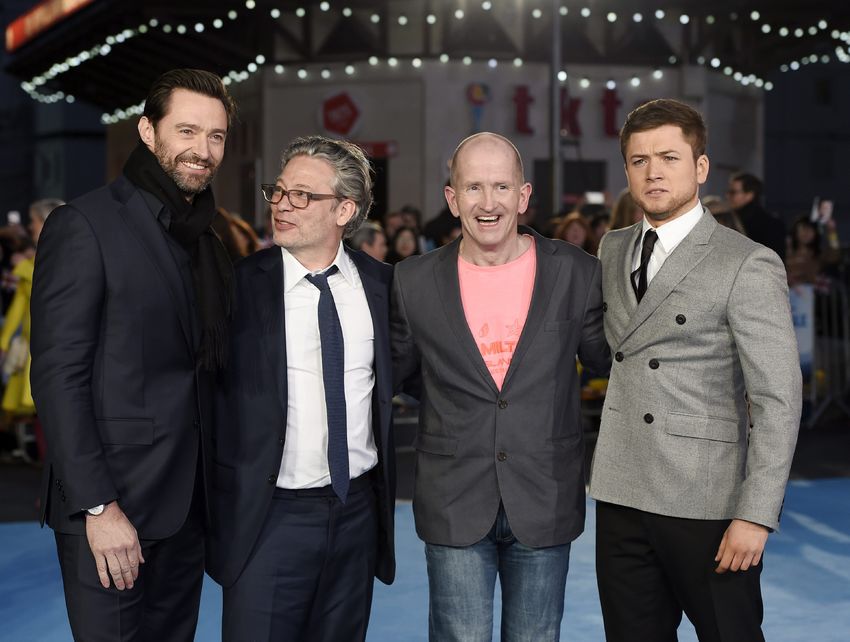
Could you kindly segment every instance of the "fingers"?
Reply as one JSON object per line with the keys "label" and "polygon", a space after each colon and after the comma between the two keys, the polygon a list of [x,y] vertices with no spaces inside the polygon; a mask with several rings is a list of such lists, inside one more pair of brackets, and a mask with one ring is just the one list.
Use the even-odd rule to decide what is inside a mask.
{"label": "fingers", "polygon": [[107,555],[107,561],[109,568],[109,573],[115,586],[120,591],[125,589],[125,581],[120,562],[118,556],[114,554]]}
{"label": "fingers", "polygon": [[95,555],[96,562],[96,566],[100,582],[103,587],[108,589],[110,585],[109,575],[107,572],[107,565],[105,557],[101,555]]}

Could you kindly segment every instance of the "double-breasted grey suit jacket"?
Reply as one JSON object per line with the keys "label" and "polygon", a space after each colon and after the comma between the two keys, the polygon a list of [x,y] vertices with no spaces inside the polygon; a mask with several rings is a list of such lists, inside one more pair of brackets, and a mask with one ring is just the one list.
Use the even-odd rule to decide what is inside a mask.
{"label": "double-breasted grey suit jacket", "polygon": [[641,223],[606,234],[600,250],[603,272],[605,333],[615,355],[592,467],[590,493],[595,499],[659,514],[694,519],[743,519],[776,529],[799,427],[802,387],[796,341],[792,323],[784,268],[774,252],[715,222],[706,211],[698,223],[664,262],[639,305],[629,280],[634,249],[641,233]]}
{"label": "double-breasted grey suit jacket", "polygon": [[468,326],[461,301],[458,276],[459,240],[423,256],[412,257],[396,265],[391,324],[394,378],[397,385],[421,373],[420,417],[416,441],[416,467],[414,513],[418,536],[428,543],[455,546],[471,545],[488,535],[502,501],[514,535],[526,546],[540,547],[564,544],[576,538],[583,530],[585,509],[583,443],[576,356],[591,370],[608,372],[610,355],[602,327],[600,262],[573,246],[522,230],[535,236],[537,267],[530,309],[501,390],[497,388]]}

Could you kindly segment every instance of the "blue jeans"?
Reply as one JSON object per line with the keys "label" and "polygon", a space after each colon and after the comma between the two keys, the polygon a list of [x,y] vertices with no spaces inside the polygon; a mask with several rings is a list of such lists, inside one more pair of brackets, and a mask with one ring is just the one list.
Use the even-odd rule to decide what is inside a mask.
{"label": "blue jeans", "polygon": [[570,544],[536,549],[524,546],[513,535],[501,505],[495,523],[488,535],[475,544],[465,547],[454,547],[426,544],[426,557],[429,582],[429,638],[431,642],[491,642],[493,633],[493,600],[496,576],[499,576],[502,595],[501,642],[558,642],[564,605],[565,584],[568,571]]}

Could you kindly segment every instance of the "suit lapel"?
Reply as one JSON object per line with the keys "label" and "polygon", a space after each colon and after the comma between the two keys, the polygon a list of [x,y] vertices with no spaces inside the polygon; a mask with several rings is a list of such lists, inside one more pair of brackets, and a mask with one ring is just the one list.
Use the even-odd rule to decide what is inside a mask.
{"label": "suit lapel", "polygon": [[251,295],[261,327],[262,336],[268,337],[263,354],[268,361],[276,386],[283,416],[286,417],[288,404],[288,378],[286,356],[283,263],[280,248],[272,247],[258,263],[258,273],[252,281]]}
{"label": "suit lapel", "polygon": [[676,285],[709,254],[712,248],[709,244],[709,240],[717,224],[711,215],[704,211],[698,223],[680,243],[666,260],[651,282],[643,298],[634,311],[624,332],[620,338],[621,342],[628,338],[659,306],[669,295]]}
{"label": "suit lapel", "polygon": [[[392,386],[390,368],[385,366],[391,363],[388,319],[389,315],[389,303],[387,297],[387,284],[381,282],[369,268],[366,259],[358,252],[350,251],[346,248],[359,273],[371,315],[374,335],[374,353],[375,387],[373,395],[377,397],[380,390],[389,390]],[[380,430],[375,436],[378,441],[378,447],[387,442],[387,435],[383,434],[385,425],[388,429],[389,423],[382,419],[376,423],[380,426]],[[381,408],[381,404],[372,407]]]}
{"label": "suit lapel", "polygon": [[495,394],[499,393],[498,389],[485,363],[474,338],[469,328],[463,309],[459,285],[459,277],[457,268],[459,243],[459,239],[451,243],[441,255],[434,268],[434,274],[436,289],[441,300],[447,319],[460,347],[467,357],[470,363]]}
{"label": "suit lapel", "polygon": [[129,196],[119,213],[138,239],[151,259],[157,273],[162,279],[170,296],[173,300],[181,328],[191,354],[195,352],[192,338],[189,305],[177,264],[164,236],[165,232],[155,215],[150,210],[141,193],[127,182],[127,185],[119,184],[118,189],[120,196]]}
{"label": "suit lapel", "polygon": [[625,308],[630,316],[634,314],[635,309],[637,306],[637,301],[635,293],[631,283],[631,276],[633,261],[634,248],[641,234],[643,224],[639,223],[632,226],[631,234],[628,234],[619,247],[617,257],[617,265],[619,265],[620,275],[625,275],[624,278],[617,278],[618,290]]}
{"label": "suit lapel", "polygon": [[555,285],[558,281],[562,264],[552,258],[553,247],[549,240],[535,234],[536,270],[531,302],[522,331],[503,382],[502,389],[506,388],[532,342],[538,333],[543,322]]}

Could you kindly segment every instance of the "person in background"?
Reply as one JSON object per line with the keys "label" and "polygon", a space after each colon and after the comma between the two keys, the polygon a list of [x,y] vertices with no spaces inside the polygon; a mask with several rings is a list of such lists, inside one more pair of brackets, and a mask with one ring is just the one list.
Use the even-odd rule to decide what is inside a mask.
{"label": "person in background", "polygon": [[726,200],[719,196],[713,195],[706,195],[701,200],[703,205],[714,217],[719,224],[734,230],[742,234],[747,235],[737,215]]}
{"label": "person in background", "polygon": [[556,226],[553,236],[553,238],[566,241],[582,249],[589,254],[596,256],[597,245],[590,225],[583,215],[578,212],[572,212],[563,218],[561,222]]}
{"label": "person in background", "polygon": [[[34,264],[34,257],[28,257],[19,261],[12,271],[17,280],[15,295],[6,313],[0,333],[0,358],[4,359],[4,374],[8,376],[2,399],[2,410],[10,415],[19,433],[19,442],[22,441],[20,433],[32,420],[35,411],[30,382],[31,361],[30,346],[31,325],[30,304]],[[49,198],[36,201],[29,206],[29,230],[33,243],[37,246],[44,224],[51,212],[65,203],[61,199]],[[40,425],[36,424],[35,429],[39,458],[43,458],[45,450],[44,438]]]}
{"label": "person in background", "polygon": [[593,216],[590,221],[591,233],[597,248],[603,236],[609,231],[611,222],[611,215],[607,212],[601,212]]}
{"label": "person in background", "polygon": [[233,262],[252,254],[260,248],[260,240],[250,225],[237,215],[229,212],[224,207],[219,207],[212,225],[213,229],[219,237]]}
{"label": "person in background", "polygon": [[366,220],[352,236],[348,244],[354,249],[362,251],[378,261],[385,261],[388,250],[387,239],[381,226],[377,221]]}
{"label": "person in background", "polygon": [[615,230],[624,228],[630,226],[643,220],[643,213],[627,188],[626,187],[619,195],[612,208],[610,224],[610,230]]}
{"label": "person in background", "polygon": [[421,254],[419,247],[415,229],[408,227],[400,227],[391,239],[386,257],[386,261],[393,265],[411,256]]}
{"label": "person in background", "polygon": [[831,267],[838,263],[840,259],[840,246],[835,229],[835,222],[831,218],[826,225],[832,228],[832,233],[828,237],[828,243],[826,248],[822,247],[823,243],[819,226],[807,216],[801,216],[795,220],[791,227],[785,262],[789,286],[794,286],[807,283],[818,285],[820,289],[824,288],[829,281],[824,282],[824,277]]}
{"label": "person in background", "polygon": [[749,238],[771,249],[779,255],[780,259],[784,259],[786,247],[786,228],[782,219],[766,210],[762,204],[763,188],[763,182],[755,176],[746,172],[737,172],[730,177],[726,195],[731,206],[739,218]]}

